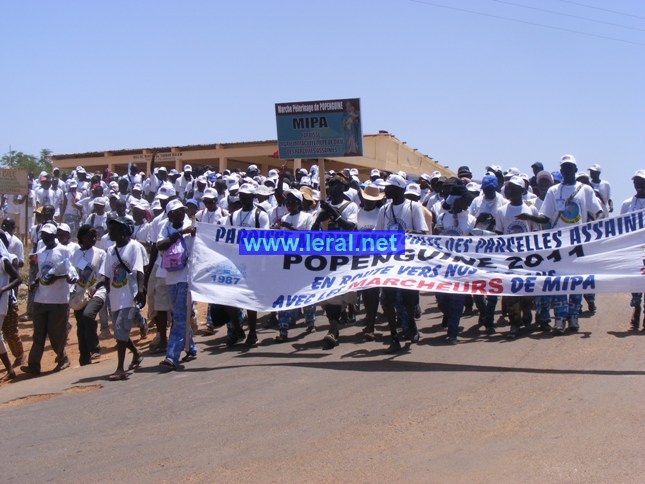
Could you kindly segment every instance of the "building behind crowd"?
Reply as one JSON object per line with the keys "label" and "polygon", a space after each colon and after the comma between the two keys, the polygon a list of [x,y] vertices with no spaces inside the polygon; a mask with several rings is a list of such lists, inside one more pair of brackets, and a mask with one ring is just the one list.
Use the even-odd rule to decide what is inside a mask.
{"label": "building behind crowd", "polygon": [[[112,172],[122,174],[126,173],[128,163],[134,163],[148,175],[153,152],[157,152],[156,167],[163,166],[181,172],[187,163],[195,169],[208,166],[219,172],[234,169],[246,170],[249,165],[255,164],[263,175],[273,168],[279,168],[284,161],[277,158],[277,140],[244,142],[118,150],[70,154],[54,155],[50,157],[54,165],[64,171],[71,171],[77,166],[82,166],[89,172],[101,171],[107,168]],[[412,176],[438,171],[447,176],[455,176],[453,171],[439,164],[430,157],[411,148],[386,131],[381,131],[377,134],[363,136],[363,156],[342,158],[325,158],[325,169],[338,171],[344,168],[357,168],[361,179],[367,179],[371,170],[377,168],[383,171],[395,172],[404,171]],[[309,169],[311,165],[317,164],[318,160],[301,160],[297,159],[287,165],[292,169],[302,168]]]}

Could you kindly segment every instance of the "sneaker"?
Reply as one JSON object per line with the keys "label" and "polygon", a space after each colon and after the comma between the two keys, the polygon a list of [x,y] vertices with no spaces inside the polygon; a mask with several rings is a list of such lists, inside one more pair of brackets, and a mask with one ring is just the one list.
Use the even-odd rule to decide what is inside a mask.
{"label": "sneaker", "polygon": [[578,332],[579,330],[579,325],[578,318],[571,318],[569,324],[569,331],[574,332]]}
{"label": "sneaker", "polygon": [[588,310],[591,314],[595,314],[597,310],[597,307],[594,301],[588,303]]}
{"label": "sneaker", "polygon": [[401,351],[401,345],[398,339],[393,339],[386,351],[386,354],[392,354],[397,353]]}
{"label": "sneaker", "polygon": [[448,336],[445,338],[445,342],[451,345],[455,345],[459,342],[458,341],[457,337]]}
{"label": "sneaker", "polygon": [[421,309],[420,305],[417,304],[415,307],[414,316],[415,319],[420,319],[422,315]]}
{"label": "sneaker", "polygon": [[563,319],[556,319],[555,324],[553,330],[555,334],[564,334],[565,332],[565,320]]}
{"label": "sneaker", "polygon": [[202,334],[207,335],[212,335],[216,333],[216,331],[215,327],[211,324],[206,324],[204,328],[202,330]]}
{"label": "sneaker", "polygon": [[101,358],[101,357],[100,353],[96,352],[97,353],[92,353],[90,356],[90,360],[97,360]]}
{"label": "sneaker", "polygon": [[510,330],[506,335],[506,338],[509,339],[516,339],[519,333],[519,327],[513,326]]}
{"label": "sneaker", "polygon": [[311,325],[313,326],[307,326],[306,328],[306,332],[309,333],[315,333],[316,331],[316,330],[315,326]]}
{"label": "sneaker", "polygon": [[491,326],[486,328],[486,334],[490,336],[496,334],[496,328]]}

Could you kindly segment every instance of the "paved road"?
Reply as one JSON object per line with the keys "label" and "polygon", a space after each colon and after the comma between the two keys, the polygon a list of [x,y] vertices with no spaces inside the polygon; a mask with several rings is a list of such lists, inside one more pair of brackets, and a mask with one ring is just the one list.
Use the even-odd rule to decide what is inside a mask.
{"label": "paved road", "polygon": [[[358,327],[344,328],[340,346],[331,352],[322,351],[318,343],[324,333],[309,334],[286,345],[263,345],[249,352],[224,350],[222,334],[201,339],[199,359],[185,365],[184,371],[165,374],[156,366],[159,357],[147,357],[143,369],[124,382],[107,382],[104,377],[113,371],[114,360],[1,387],[0,404],[2,482],[69,481],[122,481],[315,482],[322,481],[363,482],[641,482],[645,481],[645,332],[627,332],[629,295],[599,295],[599,314],[581,321],[582,332],[555,338],[536,331],[511,343],[499,335],[488,338],[468,328],[476,324],[476,317],[463,319],[466,334],[459,346],[443,346],[438,312],[427,312],[422,319],[422,342],[398,356],[384,356],[384,341],[359,344]],[[13,399],[49,392],[38,401]],[[266,329],[261,336],[268,340],[276,334]],[[301,325],[291,335],[305,334]]]}

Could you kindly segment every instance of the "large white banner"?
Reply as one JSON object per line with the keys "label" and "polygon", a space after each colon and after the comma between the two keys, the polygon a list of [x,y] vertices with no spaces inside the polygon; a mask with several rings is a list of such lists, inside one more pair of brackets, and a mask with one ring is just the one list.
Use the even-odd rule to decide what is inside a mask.
{"label": "large white banner", "polygon": [[324,301],[334,296],[371,287],[393,287],[433,292],[503,295],[555,295],[577,293],[625,293],[645,291],[645,211],[561,229],[513,235],[451,237],[406,235],[406,249],[404,255],[271,255],[267,256],[239,255],[238,238],[240,229],[199,223],[191,263],[191,289],[194,300],[262,311],[296,308]]}

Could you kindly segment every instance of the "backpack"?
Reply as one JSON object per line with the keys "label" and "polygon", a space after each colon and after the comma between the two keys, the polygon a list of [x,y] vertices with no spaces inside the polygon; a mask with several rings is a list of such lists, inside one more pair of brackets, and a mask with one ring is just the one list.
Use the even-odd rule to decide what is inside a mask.
{"label": "backpack", "polygon": [[188,251],[183,236],[182,236],[166,250],[162,252],[161,267],[167,271],[170,272],[180,271],[186,267],[188,259]]}

